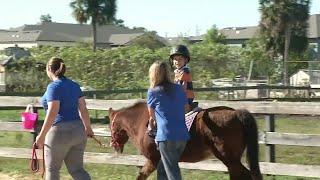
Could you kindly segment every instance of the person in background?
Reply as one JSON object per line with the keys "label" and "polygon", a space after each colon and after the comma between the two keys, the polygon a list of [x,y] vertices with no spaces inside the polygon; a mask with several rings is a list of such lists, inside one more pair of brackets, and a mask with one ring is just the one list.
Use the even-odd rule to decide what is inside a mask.
{"label": "person in background", "polygon": [[187,142],[190,137],[185,122],[185,114],[184,116],[185,107],[188,103],[187,98],[181,85],[175,84],[171,81],[169,69],[167,65],[163,62],[154,62],[149,69],[150,87],[147,94],[147,104],[150,117],[149,124],[157,126],[157,130],[155,139],[161,155],[161,158],[157,166],[157,179],[160,180],[164,179],[175,180],[182,180],[181,176],[180,169],[178,164],[180,157],[183,152]]}
{"label": "person in background", "polygon": [[186,95],[187,95],[189,107],[188,105],[185,111],[186,112],[190,112],[188,111],[192,110],[194,97],[193,85],[191,75],[190,69],[187,65],[187,64],[190,60],[190,55],[189,51],[187,47],[183,45],[177,45],[171,49],[169,60],[170,61],[170,65],[175,68],[174,73],[174,83],[182,85],[183,88]]}
{"label": "person in background", "polygon": [[94,134],[91,127],[89,115],[86,105],[84,96],[78,84],[64,76],[66,70],[66,66],[61,58],[53,57],[48,61],[46,68],[47,75],[52,82],[50,82],[42,98],[42,103],[46,112],[46,114],[42,128],[39,134],[36,138],[36,143],[39,148],[44,146],[45,172],[45,180],[59,180],[60,178],[59,172],[63,161],[64,161],[70,175],[77,180],[91,180],[90,175],[85,170],[83,166],[83,157],[87,139],[87,136],[91,138]]}

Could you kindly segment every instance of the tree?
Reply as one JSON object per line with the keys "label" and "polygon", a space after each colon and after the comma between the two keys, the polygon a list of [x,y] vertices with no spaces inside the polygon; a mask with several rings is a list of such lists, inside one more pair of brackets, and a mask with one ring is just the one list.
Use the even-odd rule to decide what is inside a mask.
{"label": "tree", "polygon": [[127,27],[124,25],[124,20],[120,19],[115,19],[114,22],[115,25],[119,27],[125,27],[123,28]]}
{"label": "tree", "polygon": [[146,32],[138,37],[132,40],[130,44],[131,45],[136,45],[140,47],[147,48],[154,50],[160,48],[165,47],[166,45],[165,39],[161,38],[163,37],[158,36],[156,32],[154,31],[150,31],[152,32]]}
{"label": "tree", "polygon": [[50,14],[46,14],[48,15],[41,15],[40,17],[40,21],[43,22],[52,22],[52,18]]}
{"label": "tree", "polygon": [[309,17],[310,0],[259,0],[260,5],[261,17],[260,27],[262,36],[266,38],[267,42],[266,47],[270,54],[273,59],[280,54],[283,58],[283,79],[284,85],[289,85],[288,70],[288,66],[289,52],[302,52],[306,49],[308,45],[307,38],[307,21]]}
{"label": "tree", "polygon": [[217,25],[213,25],[207,32],[204,36],[204,42],[207,43],[225,43],[225,39],[226,37],[222,34],[221,34],[216,26]]}
{"label": "tree", "polygon": [[83,23],[87,23],[88,20],[92,21],[91,22],[93,33],[93,51],[97,50],[96,49],[97,37],[97,25],[112,24],[113,24],[116,19],[115,20],[116,8],[116,0],[75,0],[70,3],[70,5],[73,10],[73,15],[76,20],[77,21],[82,24]]}
{"label": "tree", "polygon": [[265,50],[265,39],[261,38],[253,38],[246,42],[246,46],[243,48],[241,48],[240,59],[245,65],[245,70],[247,74],[247,78],[248,80],[252,79],[256,79],[260,77],[267,77],[268,81],[268,85],[269,84],[275,80],[278,80],[279,76],[278,78],[276,71],[278,67],[278,62],[274,61],[271,61],[269,56],[267,52]]}

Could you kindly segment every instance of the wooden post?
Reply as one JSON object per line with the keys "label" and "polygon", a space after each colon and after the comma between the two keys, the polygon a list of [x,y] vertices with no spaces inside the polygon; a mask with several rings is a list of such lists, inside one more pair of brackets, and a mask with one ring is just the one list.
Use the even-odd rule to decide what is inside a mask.
{"label": "wooden post", "polygon": [[312,92],[310,84],[307,89],[307,93],[306,96],[309,100],[310,98],[311,92]]}
{"label": "wooden post", "polygon": [[[98,119],[98,115],[97,110],[94,110],[94,114],[96,121]],[[93,99],[96,100],[96,94],[93,94]]]}
{"label": "wooden post", "polygon": [[[268,162],[275,162],[275,145],[271,144],[266,144],[265,155],[265,161]],[[266,126],[266,132],[275,132],[275,116],[274,114],[270,114],[265,116]]]}
{"label": "wooden post", "polygon": [[[37,127],[39,123],[38,124],[39,118],[39,117],[38,115],[35,126],[34,127],[34,132],[31,132],[32,136],[33,134],[32,145],[33,145],[36,140],[36,138],[38,134],[38,127]],[[33,107],[32,110],[33,113],[38,113],[38,111],[37,107]]]}

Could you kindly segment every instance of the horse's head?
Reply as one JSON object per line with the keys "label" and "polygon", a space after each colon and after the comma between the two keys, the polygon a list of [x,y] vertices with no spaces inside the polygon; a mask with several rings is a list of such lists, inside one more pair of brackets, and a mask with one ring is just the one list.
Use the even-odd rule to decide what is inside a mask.
{"label": "horse's head", "polygon": [[124,148],[124,144],[128,141],[129,138],[126,131],[125,131],[121,125],[120,112],[115,111],[110,108],[109,111],[109,119],[111,120],[110,124],[111,136],[110,146],[111,146],[114,148],[116,152],[121,153],[122,153]]}

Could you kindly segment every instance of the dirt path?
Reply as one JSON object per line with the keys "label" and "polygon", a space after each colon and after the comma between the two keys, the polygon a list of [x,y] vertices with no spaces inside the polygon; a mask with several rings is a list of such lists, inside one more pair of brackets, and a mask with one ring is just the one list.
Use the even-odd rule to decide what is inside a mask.
{"label": "dirt path", "polygon": [[0,179],[7,180],[13,180],[15,179],[5,174],[1,173],[0,174]]}
{"label": "dirt path", "polygon": [[40,176],[24,175],[11,175],[11,176],[7,174],[1,173],[0,171],[0,180],[42,180],[41,176],[39,175]]}

